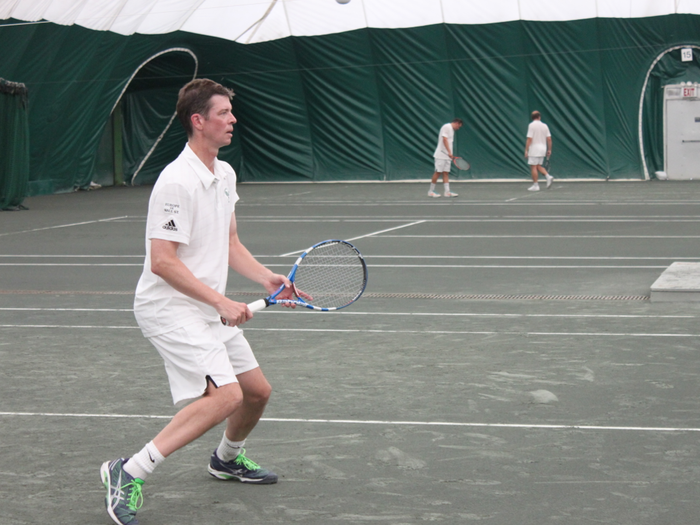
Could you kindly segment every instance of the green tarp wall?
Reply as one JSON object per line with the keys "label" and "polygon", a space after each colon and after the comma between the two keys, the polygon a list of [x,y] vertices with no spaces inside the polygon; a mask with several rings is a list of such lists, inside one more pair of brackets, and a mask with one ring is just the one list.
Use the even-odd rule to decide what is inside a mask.
{"label": "green tarp wall", "polygon": [[10,82],[0,78],[0,210],[15,209],[19,208],[27,193],[30,166],[29,145],[29,131],[27,87],[23,84]]}
{"label": "green tarp wall", "polygon": [[[644,19],[594,19],[565,22],[516,22],[482,25],[442,25],[400,30],[369,29],[317,37],[295,37],[249,46],[181,32],[164,35],[122,35],[47,24],[0,27],[0,76],[25,82],[32,94],[29,116],[31,139],[30,194],[64,191],[87,186],[92,179],[101,138],[112,109],[134,71],[156,53],[175,47],[189,48],[198,58],[198,73],[235,89],[234,112],[238,120],[233,144],[220,155],[232,164],[243,181],[300,181],[425,179],[432,174],[432,157],[440,125],[460,116],[466,124],[457,134],[456,152],[471,161],[470,179],[523,179],[528,172],[522,155],[530,111],[538,108],[552,131],[554,142],[553,172],[560,178],[637,179],[644,178],[638,134],[640,96],[645,77],[655,58],[674,45],[700,44],[700,16],[673,15]],[[176,51],[152,61],[126,90],[123,106],[124,178],[129,181],[144,152],[164,130],[173,112],[176,87],[191,79],[195,66],[193,57]],[[180,151],[185,137],[176,121],[140,171],[135,183],[153,183],[160,169]],[[663,160],[657,112],[662,94],[651,82],[645,113],[645,148],[651,174]],[[669,53],[656,75],[662,84],[675,74],[680,52]],[[685,73],[699,67],[696,61],[679,67]]]}

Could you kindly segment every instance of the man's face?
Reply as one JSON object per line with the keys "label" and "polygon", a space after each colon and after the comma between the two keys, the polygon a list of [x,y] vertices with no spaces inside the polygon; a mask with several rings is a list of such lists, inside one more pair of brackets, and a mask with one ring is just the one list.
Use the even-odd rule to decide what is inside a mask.
{"label": "man's face", "polygon": [[452,123],[453,129],[458,130],[462,127],[462,123],[454,122]]}
{"label": "man's face", "polygon": [[211,99],[211,106],[207,115],[201,122],[203,126],[202,131],[203,135],[212,146],[218,148],[231,144],[233,132],[233,125],[237,122],[232,113],[232,106],[228,97],[221,95],[214,95]]}

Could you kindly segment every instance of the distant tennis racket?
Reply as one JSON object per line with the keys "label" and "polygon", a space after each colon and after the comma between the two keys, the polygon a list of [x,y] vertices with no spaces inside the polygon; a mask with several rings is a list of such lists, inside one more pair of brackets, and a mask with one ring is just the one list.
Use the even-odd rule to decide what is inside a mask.
{"label": "distant tennis racket", "polygon": [[[250,303],[248,307],[253,313],[275,304],[292,304],[320,311],[331,311],[340,309],[348,306],[360,298],[367,284],[367,268],[364,259],[355,246],[343,240],[327,240],[314,245],[301,254],[293,266],[287,277],[291,281],[295,299],[275,299],[285,287],[281,287],[270,296]],[[226,320],[222,318],[222,323],[227,325]]]}
{"label": "distant tennis racket", "polygon": [[542,166],[549,174],[550,164],[550,158],[552,157],[545,157]]}
{"label": "distant tennis racket", "polygon": [[460,157],[454,157],[453,162],[458,169],[464,171],[469,170],[471,166],[470,165],[467,161]]}

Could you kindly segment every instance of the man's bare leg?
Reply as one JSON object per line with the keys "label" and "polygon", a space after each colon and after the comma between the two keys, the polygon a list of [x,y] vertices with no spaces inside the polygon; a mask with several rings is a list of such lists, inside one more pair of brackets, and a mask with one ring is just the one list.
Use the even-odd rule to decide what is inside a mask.
{"label": "man's bare leg", "polygon": [[233,441],[244,441],[256,425],[263,413],[272,391],[272,388],[259,367],[237,376],[243,395],[243,401],[241,407],[228,417],[226,429],[226,436]]}
{"label": "man's bare leg", "polygon": [[181,409],[153,440],[153,442],[164,458],[203,435],[209,430],[222,422],[240,409],[243,404],[243,396],[240,385],[236,382],[216,388],[213,384],[209,383],[203,397]]}

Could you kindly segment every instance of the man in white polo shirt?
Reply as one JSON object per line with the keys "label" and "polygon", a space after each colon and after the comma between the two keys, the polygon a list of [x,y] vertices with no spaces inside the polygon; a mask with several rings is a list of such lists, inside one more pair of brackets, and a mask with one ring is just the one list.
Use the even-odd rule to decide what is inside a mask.
{"label": "man in white polo shirt", "polygon": [[531,115],[531,122],[528,127],[525,149],[525,156],[528,160],[531,172],[533,183],[528,189],[530,191],[539,191],[538,173],[545,175],[547,189],[552,185],[553,178],[542,165],[545,158],[551,157],[552,147],[552,143],[551,134],[547,125],[541,121],[541,115],[539,111],[533,111]]}
{"label": "man in white polo shirt", "polygon": [[449,173],[451,169],[452,160],[456,157],[453,153],[454,132],[462,127],[463,121],[459,118],[455,118],[452,122],[444,124],[439,131],[438,143],[434,155],[434,160],[435,170],[431,180],[428,196],[436,198],[441,196],[435,190],[438,179],[442,175],[444,195],[446,197],[457,197],[458,194],[450,191],[449,180]]}
{"label": "man in white polo shirt", "polygon": [[[261,417],[272,390],[239,326],[254,316],[245,303],[234,302],[225,296],[228,267],[262,285],[270,293],[289,283],[286,276],[275,274],[255,260],[238,238],[234,209],[237,199],[235,174],[230,165],[217,159],[219,148],[230,144],[235,123],[231,103],[232,91],[210,80],[198,78],[182,88],[178,96],[177,115],[188,134],[188,142],[180,156],[164,169],[153,189],[149,204],[146,232],[146,257],[143,272],[136,289],[134,308],[136,319],[144,335],[157,349],[164,361],[174,403],[180,410],[156,437],[131,457],[105,462],[100,469],[102,481],[107,490],[106,503],[108,513],[116,524],[137,525],[136,514],[142,503],[142,485],[152,470],[167,457],[225,420],[226,428],[221,442],[210,458],[209,473],[219,479],[261,484],[275,483],[278,476],[245,457],[244,442]],[[292,294],[286,290],[281,293],[287,298]]]}

